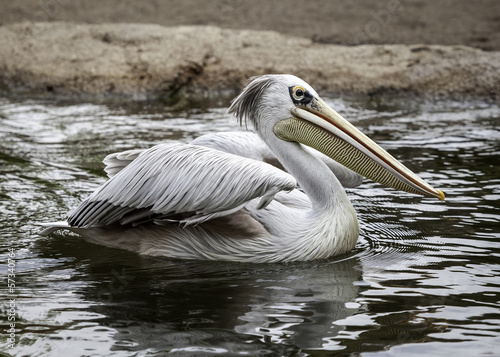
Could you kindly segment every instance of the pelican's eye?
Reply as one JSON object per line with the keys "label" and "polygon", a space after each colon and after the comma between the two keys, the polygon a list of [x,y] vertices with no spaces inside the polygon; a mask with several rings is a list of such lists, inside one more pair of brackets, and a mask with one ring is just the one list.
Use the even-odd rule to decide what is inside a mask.
{"label": "pelican's eye", "polygon": [[306,96],[306,91],[301,87],[295,87],[293,91],[293,96],[295,99],[300,101],[300,100],[304,99],[305,94]]}
{"label": "pelican's eye", "polygon": [[293,86],[289,88],[289,89],[292,100],[296,105],[305,105],[309,103],[312,99],[312,97],[306,89],[300,86]]}
{"label": "pelican's eye", "polygon": [[299,86],[295,86],[293,89],[292,94],[294,99],[298,101],[301,101],[305,96],[305,89]]}

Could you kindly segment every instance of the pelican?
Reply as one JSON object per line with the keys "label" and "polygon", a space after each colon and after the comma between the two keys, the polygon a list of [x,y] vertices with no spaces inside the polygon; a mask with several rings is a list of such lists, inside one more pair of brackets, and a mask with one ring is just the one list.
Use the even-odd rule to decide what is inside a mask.
{"label": "pelican", "polygon": [[[223,146],[224,139],[219,138],[210,144],[211,138],[201,139],[190,144],[159,144],[147,150],[133,151],[109,155],[104,161],[110,178],[69,214],[67,221],[48,223],[42,235],[58,229],[68,229],[93,242],[134,251],[140,254],[186,259],[220,260],[259,263],[323,259],[346,253],[353,249],[358,239],[359,227],[355,211],[338,177],[344,171],[356,185],[357,175],[338,168],[340,164],[362,176],[398,190],[444,200],[443,192],[434,188],[415,174],[351,124],[328,105],[309,84],[294,75],[264,75],[251,78],[241,93],[232,101],[228,111],[242,123],[251,122],[259,137],[248,136],[253,148],[265,146],[260,155],[251,150],[241,156],[234,134],[228,136],[234,143]],[[269,157],[279,162],[278,168],[264,161]]]}

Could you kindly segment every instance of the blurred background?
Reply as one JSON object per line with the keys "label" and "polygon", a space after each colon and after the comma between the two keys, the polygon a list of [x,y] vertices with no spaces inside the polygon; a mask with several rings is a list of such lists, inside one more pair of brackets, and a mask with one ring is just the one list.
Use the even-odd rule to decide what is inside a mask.
{"label": "blurred background", "polygon": [[235,0],[208,0],[167,1],[155,0],[138,1],[128,0],[21,0],[0,2],[0,23],[5,24],[23,21],[68,21],[90,23],[120,22],[129,23],[154,23],[167,26],[184,25],[214,25],[227,28],[279,31],[286,34],[310,38],[317,42],[348,45],[367,44],[419,44],[468,45],[490,51],[500,51],[500,1],[494,0],[467,1],[463,0],[398,0],[376,1],[372,0],[336,1],[327,0],[305,1],[294,0],[290,1],[262,0],[249,1]]}

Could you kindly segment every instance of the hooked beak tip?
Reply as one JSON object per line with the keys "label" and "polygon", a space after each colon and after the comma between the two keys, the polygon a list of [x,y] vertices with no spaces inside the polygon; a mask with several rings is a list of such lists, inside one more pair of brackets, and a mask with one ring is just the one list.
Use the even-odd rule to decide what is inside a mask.
{"label": "hooked beak tip", "polygon": [[437,191],[439,195],[438,198],[442,201],[446,200],[445,199],[445,196],[443,192],[441,190],[437,189],[435,190]]}

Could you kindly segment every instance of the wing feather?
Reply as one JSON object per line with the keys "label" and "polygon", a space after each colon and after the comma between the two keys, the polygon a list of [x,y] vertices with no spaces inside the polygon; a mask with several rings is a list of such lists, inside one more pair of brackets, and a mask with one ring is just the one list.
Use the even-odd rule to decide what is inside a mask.
{"label": "wing feather", "polygon": [[188,224],[204,221],[212,217],[219,217],[242,207],[246,202],[262,196],[261,206],[270,202],[276,193],[282,191],[290,191],[297,186],[295,179],[290,175],[266,163],[199,146],[186,144],[162,144],[142,152],[97,190],[74,211],[70,214],[68,221],[71,226],[84,227],[113,224],[119,222],[134,223],[134,213],[138,219],[144,219],[149,211],[151,215],[157,215],[161,219],[165,219],[172,215],[189,214],[195,217],[184,221]]}
{"label": "wing feather", "polygon": [[143,149],[133,149],[135,150],[130,150],[122,152],[110,154],[104,158],[103,162],[105,165],[104,171],[105,171],[110,179],[112,177],[119,172],[136,158],[145,150]]}

